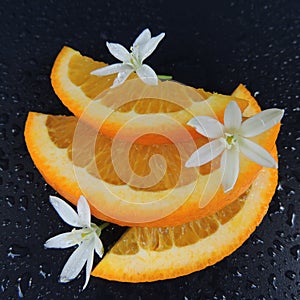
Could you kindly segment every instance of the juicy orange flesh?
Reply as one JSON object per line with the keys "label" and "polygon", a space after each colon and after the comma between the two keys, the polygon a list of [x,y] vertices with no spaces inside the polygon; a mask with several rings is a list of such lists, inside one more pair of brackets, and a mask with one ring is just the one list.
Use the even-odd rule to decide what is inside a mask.
{"label": "juicy orange flesh", "polygon": [[[80,87],[86,96],[92,100],[96,99],[102,92],[111,86],[116,76],[115,74],[100,77],[94,75],[90,75],[90,71],[107,66],[105,63],[95,61],[88,57],[77,54],[72,57],[69,63],[69,78],[75,85]],[[127,112],[134,111],[139,114],[160,113],[167,113],[180,111],[183,109],[181,106],[171,102],[160,99],[148,98],[144,98],[124,104],[115,110],[122,112]],[[199,89],[198,92],[203,99],[207,99],[211,94],[206,92],[202,89]],[[133,73],[129,78],[134,78],[137,76]]]}
{"label": "juicy orange flesh", "polygon": [[246,192],[233,202],[224,208],[210,216],[178,226],[159,228],[135,227],[123,235],[115,246],[111,250],[113,254],[122,255],[135,255],[141,248],[147,251],[163,251],[174,247],[182,247],[193,244],[211,235],[218,230],[220,224],[223,225],[228,222],[241,210],[245,203],[247,196],[247,192]]}
{"label": "juicy orange flesh", "polygon": [[176,104],[165,100],[159,99],[148,98],[144,98],[144,99],[135,100],[125,104],[118,108],[117,111],[123,112],[127,112],[134,111],[139,114],[143,114],[156,113],[162,112],[167,113],[181,111],[182,109],[181,105],[176,105]]}
{"label": "juicy orange flesh", "polygon": [[[184,164],[193,152],[207,142],[207,138],[201,137],[194,141],[177,144],[154,144],[150,145],[136,144],[132,144],[129,151],[129,163],[134,173],[140,176],[147,176],[151,170],[149,164],[150,159],[155,155],[161,155],[154,163],[153,169],[154,175],[158,182],[150,187],[138,187],[130,184],[130,179],[125,182],[134,189],[150,191],[160,191],[188,184],[197,179],[200,173],[205,174],[210,172],[218,166],[215,162],[209,163],[199,168],[185,168]],[[118,175],[115,170],[113,162],[111,158],[112,140],[110,138],[95,132],[93,128],[83,124],[83,133],[80,137],[80,147],[76,147],[72,144],[74,132],[78,121],[77,117],[53,116],[48,116],[46,124],[50,138],[58,148],[67,148],[69,158],[76,166],[85,167],[88,173],[95,177],[115,185],[124,185],[125,183]],[[122,141],[115,154],[116,161],[120,161],[126,157],[123,152],[128,142]],[[165,160],[166,166],[166,172],[161,166],[162,160]],[[92,144],[95,136],[97,136],[95,147]]]}
{"label": "juicy orange flesh", "polygon": [[96,69],[101,68],[106,66],[106,64],[101,62],[94,61],[94,60],[88,57],[77,54],[72,57],[70,61],[68,71],[69,69],[69,78],[77,87],[79,85],[88,98],[94,99],[104,90],[110,87],[116,75],[111,75],[102,77],[90,75],[90,72]]}

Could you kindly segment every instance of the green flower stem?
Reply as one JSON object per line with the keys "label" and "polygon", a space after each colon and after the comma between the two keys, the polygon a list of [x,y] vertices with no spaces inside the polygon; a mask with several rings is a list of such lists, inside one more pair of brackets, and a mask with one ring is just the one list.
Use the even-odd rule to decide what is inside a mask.
{"label": "green flower stem", "polygon": [[107,222],[106,222],[104,223],[99,226],[98,227],[102,230],[109,226],[111,224]]}
{"label": "green flower stem", "polygon": [[172,80],[173,77],[170,75],[157,75],[158,79],[165,80]]}

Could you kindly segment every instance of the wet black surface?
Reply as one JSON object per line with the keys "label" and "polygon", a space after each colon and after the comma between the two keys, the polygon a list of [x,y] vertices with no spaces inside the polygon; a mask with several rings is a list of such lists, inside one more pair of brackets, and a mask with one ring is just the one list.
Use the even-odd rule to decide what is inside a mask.
{"label": "wet black surface", "polygon": [[[300,109],[299,92],[299,66],[300,6],[299,1],[208,1],[182,2],[175,4],[171,1],[102,1],[31,1],[14,1],[2,0],[0,8],[0,158],[0,186],[1,190],[0,211],[0,299],[107,299],[300,299],[299,262],[300,258],[299,199],[300,167],[299,154],[300,141],[299,122]],[[162,282],[139,284],[118,283],[92,278],[86,291],[81,292],[84,276],[68,285],[58,284],[58,278],[61,268],[72,250],[45,250],[42,243],[53,234],[69,230],[49,205],[48,197],[55,192],[46,184],[29,157],[23,138],[24,123],[29,110],[55,114],[62,113],[69,114],[56,97],[51,87],[49,76],[53,61],[63,45],[69,45],[87,55],[110,63],[114,62],[105,47],[105,40],[117,41],[128,47],[140,31],[148,26],[155,35],[164,30],[167,35],[160,47],[147,61],[159,74],[173,74],[175,79],[184,83],[228,94],[242,81],[257,97],[263,108],[278,107],[286,109],[278,144],[280,159],[279,186],[264,220],[251,237],[233,254],[214,266],[188,276]],[[118,235],[119,229],[108,229],[104,236],[107,245]]]}

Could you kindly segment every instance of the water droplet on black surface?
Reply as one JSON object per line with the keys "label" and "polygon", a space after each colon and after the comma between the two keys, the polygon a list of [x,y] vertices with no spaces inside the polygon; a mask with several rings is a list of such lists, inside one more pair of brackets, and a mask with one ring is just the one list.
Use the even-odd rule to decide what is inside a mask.
{"label": "water droplet on black surface", "polygon": [[2,226],[5,227],[11,224],[11,221],[9,219],[5,219],[3,220],[2,221]]}
{"label": "water droplet on black surface", "polygon": [[285,276],[291,280],[294,280],[296,277],[296,273],[293,271],[289,270],[285,272]]}
{"label": "water droplet on black surface", "polygon": [[20,96],[18,94],[15,94],[11,95],[11,98],[14,103],[19,103],[20,101]]}
{"label": "water droplet on black surface", "polygon": [[300,245],[297,245],[293,246],[290,250],[290,252],[296,261],[300,261]]}
{"label": "water droplet on black surface", "polygon": [[272,273],[272,275],[271,273],[268,279],[269,284],[272,285],[272,286],[276,291],[278,287],[277,288],[277,284],[276,282],[277,278],[276,278],[275,274]]}
{"label": "water droplet on black surface", "polygon": [[17,280],[17,286],[18,294],[19,298],[23,298],[28,290],[32,285],[32,278],[30,274],[29,273],[25,273],[22,275]]}
{"label": "water droplet on black surface", "polygon": [[11,130],[12,134],[14,137],[18,136],[21,131],[22,131],[20,127],[18,125],[14,124],[13,123]]}
{"label": "water droplet on black surface", "polygon": [[39,266],[40,271],[39,269],[39,275],[41,275],[44,279],[50,276],[51,274],[49,265],[46,263],[44,263]]}
{"label": "water droplet on black surface", "polygon": [[249,288],[253,289],[257,288],[257,286],[253,281],[249,280],[247,281]]}
{"label": "water droplet on black surface", "polygon": [[20,222],[16,222],[15,225],[16,228],[18,229],[22,228],[22,223]]}
{"label": "water droplet on black surface", "polygon": [[9,285],[9,278],[10,277],[6,276],[5,277],[1,279],[0,286],[0,292],[2,292],[6,291]]}
{"label": "water droplet on black surface", "polygon": [[252,242],[254,245],[260,244],[263,244],[264,243],[262,239],[258,236],[255,234],[253,234],[252,238],[251,236]]}
{"label": "water droplet on black surface", "polygon": [[285,250],[284,249],[284,247],[282,243],[278,240],[274,240],[273,243],[274,246],[276,250],[281,251]]}
{"label": "water droplet on black surface", "polygon": [[25,195],[24,195],[20,197],[19,202],[19,209],[23,211],[27,210],[28,208],[28,197]]}
{"label": "water droplet on black surface", "polygon": [[293,204],[289,204],[287,212],[287,220],[286,222],[289,226],[294,227],[295,223],[296,215],[295,210],[295,206]]}
{"label": "water droplet on black surface", "polygon": [[34,174],[30,172],[27,172],[25,178],[26,176],[26,183],[29,184],[33,183],[34,178]]}
{"label": "water droplet on black surface", "polygon": [[276,253],[275,253],[273,248],[269,247],[267,250],[268,255],[272,257],[275,257],[276,255]]}
{"label": "water droplet on black surface", "polygon": [[283,236],[284,238],[284,232],[282,231],[276,231],[276,235],[282,238]]}
{"label": "water droplet on black surface", "polygon": [[28,258],[30,255],[29,248],[15,244],[13,244],[8,248],[8,252],[7,256],[10,258],[14,259],[15,258],[22,258],[27,256]]}
{"label": "water droplet on black surface", "polygon": [[24,170],[24,165],[22,164],[16,164],[14,167],[14,171],[17,172]]}
{"label": "water droplet on black surface", "polygon": [[9,207],[13,207],[15,203],[15,201],[13,197],[11,196],[5,196],[5,200]]}

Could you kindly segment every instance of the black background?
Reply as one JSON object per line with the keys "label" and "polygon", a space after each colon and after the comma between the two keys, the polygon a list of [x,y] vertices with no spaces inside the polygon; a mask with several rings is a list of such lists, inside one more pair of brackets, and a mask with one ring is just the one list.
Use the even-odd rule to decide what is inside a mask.
{"label": "black background", "polygon": [[[153,1],[16,1],[0,0],[0,97],[1,101],[0,128],[0,185],[1,189],[0,216],[1,235],[0,240],[0,299],[81,299],[290,299],[300,299],[299,264],[300,256],[299,201],[300,164],[299,159],[299,69],[300,2],[296,0],[245,1]],[[163,31],[167,33],[159,48],[147,61],[159,74],[172,74],[175,80],[191,85],[223,93],[230,93],[241,81],[257,96],[262,108],[278,107],[286,109],[282,128],[278,141],[280,157],[279,186],[264,220],[252,236],[233,254],[216,265],[190,275],[161,282],[138,284],[111,282],[97,278],[91,278],[88,289],[81,293],[85,275],[69,284],[58,284],[58,276],[67,258],[73,250],[45,250],[42,243],[52,235],[71,230],[69,226],[64,224],[49,204],[48,197],[55,192],[48,186],[35,168],[27,151],[23,136],[24,124],[28,111],[34,111],[55,114],[70,114],[60,102],[52,90],[49,77],[53,61],[63,45],[68,45],[86,55],[111,63],[116,62],[105,47],[105,41],[115,41],[129,47],[137,35],[148,26],[155,36]],[[120,233],[118,227],[112,227],[103,234],[106,248]]]}

